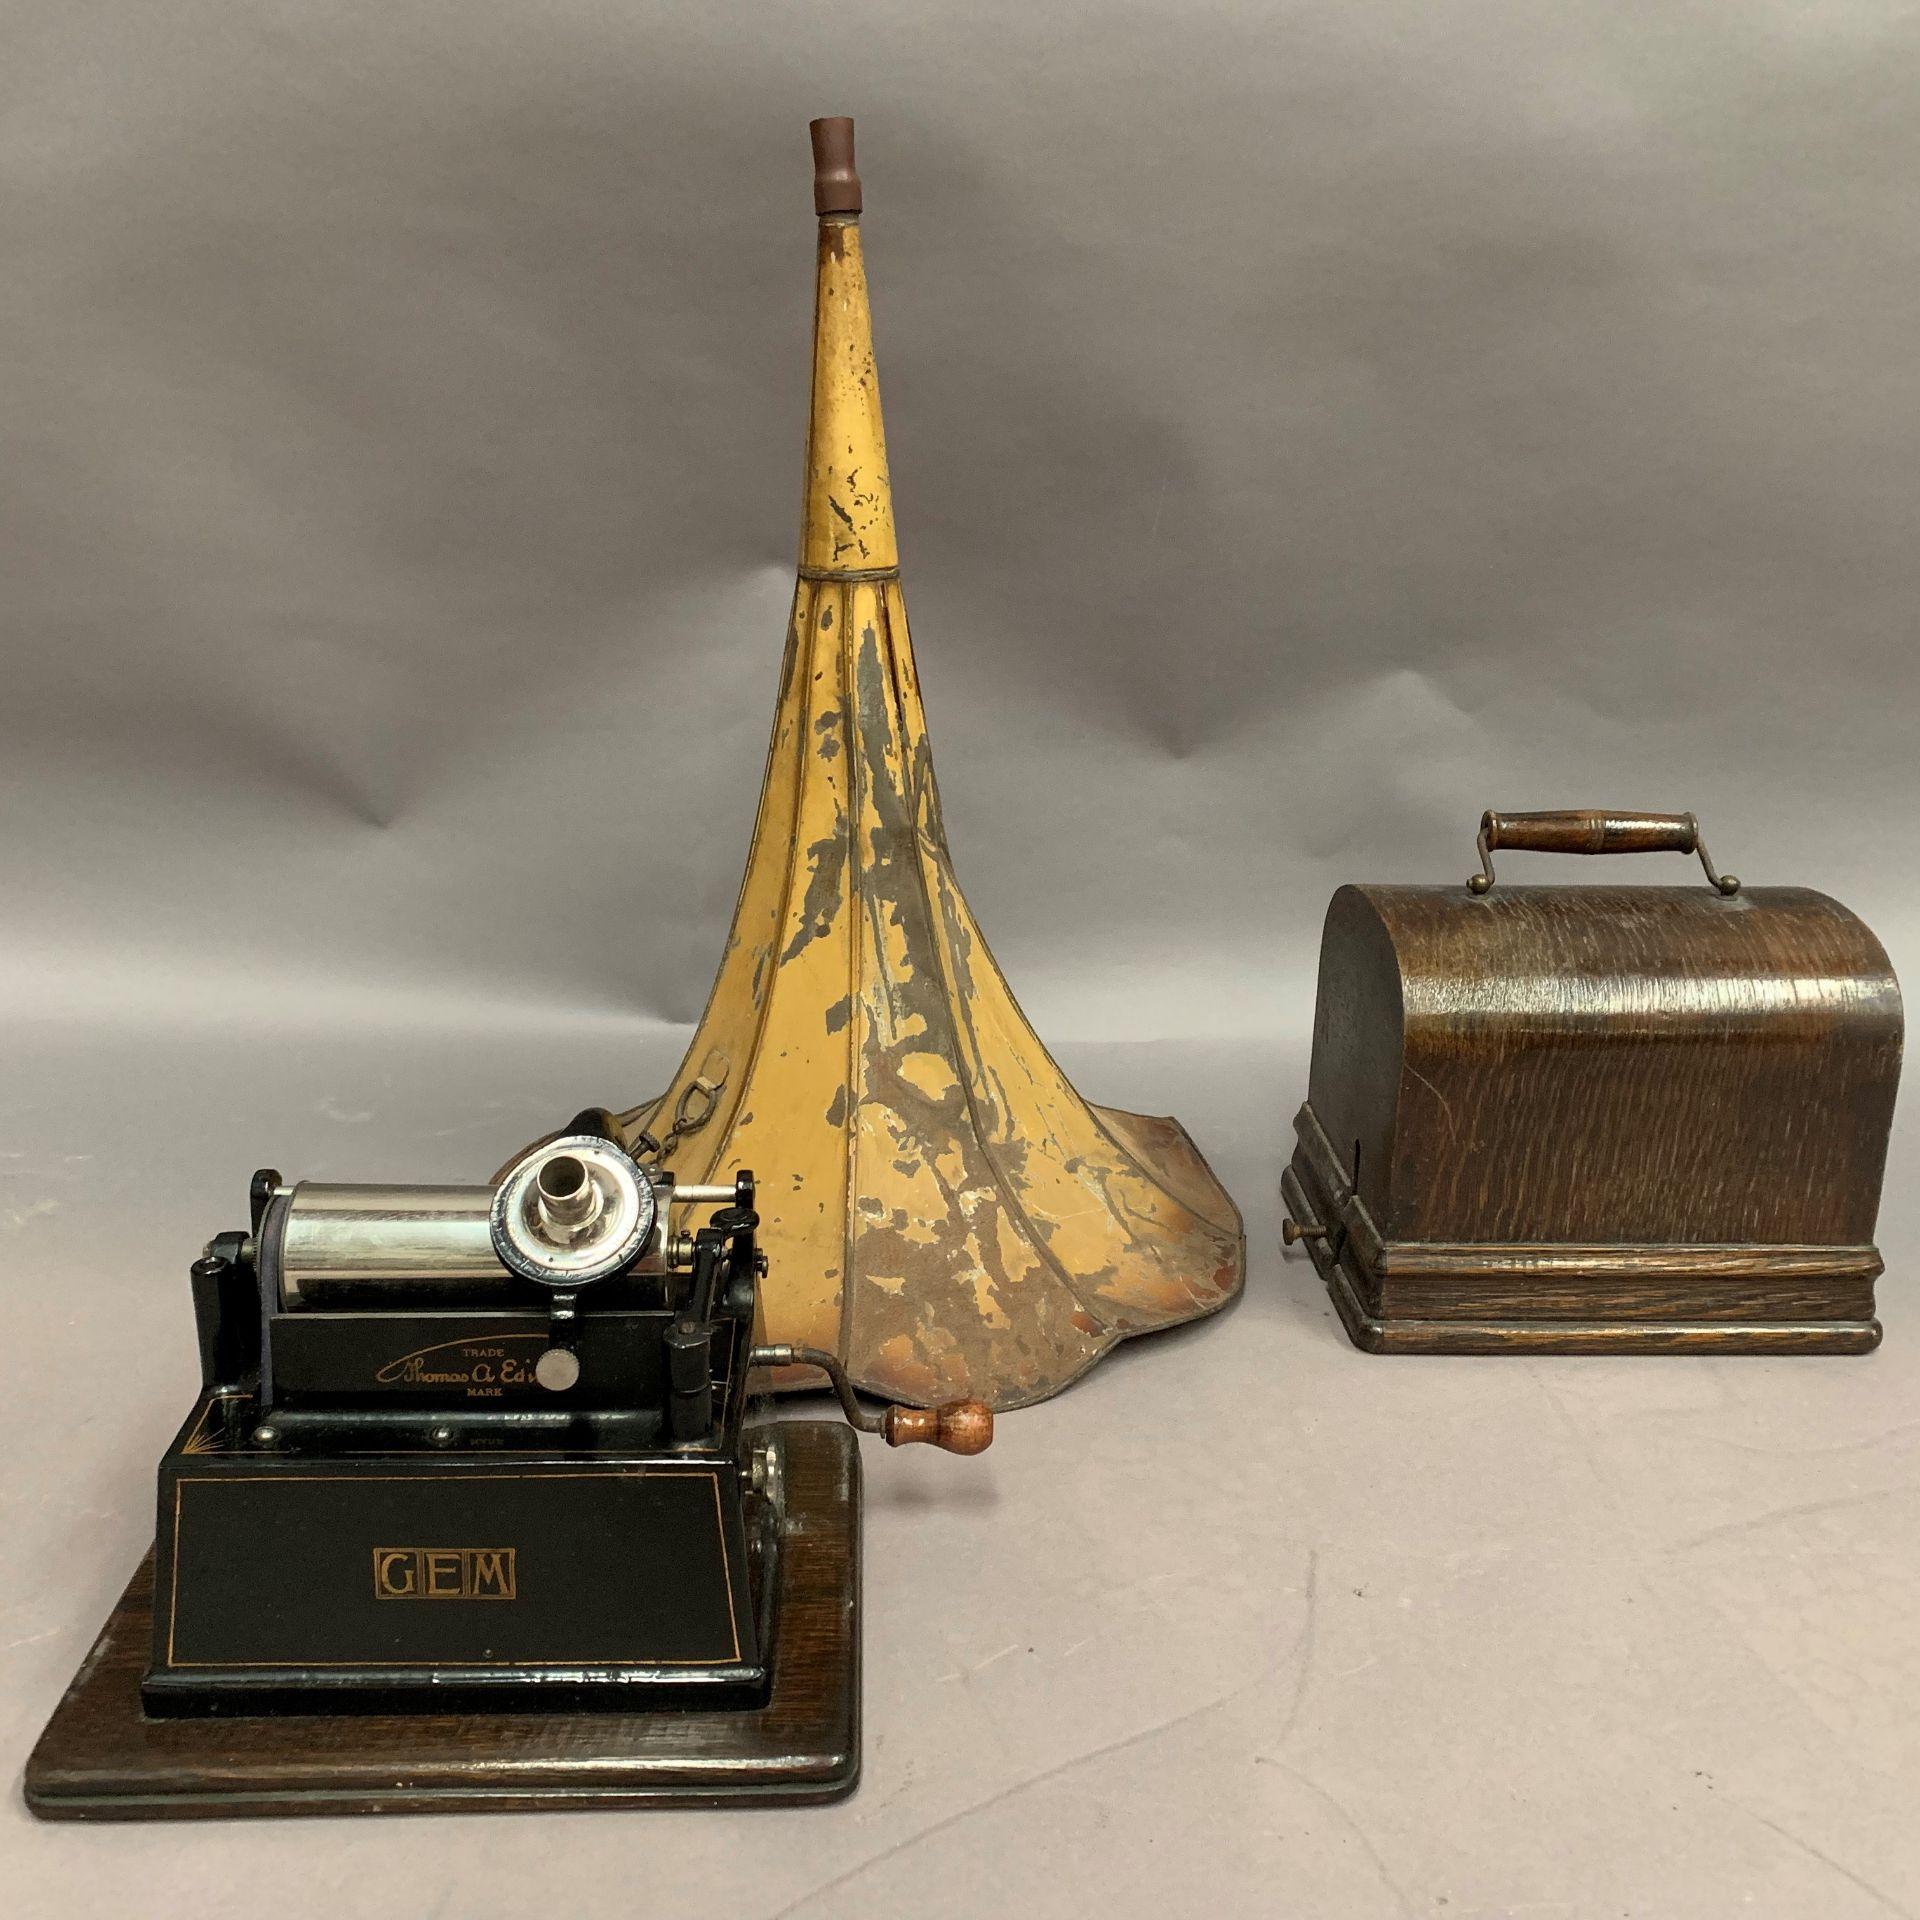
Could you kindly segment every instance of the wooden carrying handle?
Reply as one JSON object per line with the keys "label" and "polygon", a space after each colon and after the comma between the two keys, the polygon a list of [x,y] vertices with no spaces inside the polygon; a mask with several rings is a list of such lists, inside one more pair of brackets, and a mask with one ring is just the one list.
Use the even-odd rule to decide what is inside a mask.
{"label": "wooden carrying handle", "polygon": [[1490,810],[1483,817],[1481,829],[1490,848],[1591,855],[1611,853],[1650,852],[1695,853],[1698,842],[1698,825],[1693,814],[1632,814],[1585,810],[1501,814]]}
{"label": "wooden carrying handle", "polygon": [[1715,872],[1694,814],[1627,813],[1592,810],[1504,813],[1488,810],[1483,816],[1477,842],[1483,870],[1468,880],[1470,892],[1487,894],[1496,881],[1490,853],[1495,849],[1588,855],[1647,852],[1673,852],[1698,855],[1709,884],[1725,896],[1739,891],[1739,879]]}

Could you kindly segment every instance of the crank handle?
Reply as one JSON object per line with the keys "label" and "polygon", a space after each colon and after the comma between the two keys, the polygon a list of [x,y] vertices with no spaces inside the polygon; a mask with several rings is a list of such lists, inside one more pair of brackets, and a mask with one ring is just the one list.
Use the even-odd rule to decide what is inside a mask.
{"label": "crank handle", "polygon": [[973,1455],[985,1451],[992,1442],[995,1421],[991,1409],[977,1400],[954,1401],[935,1408],[890,1406],[876,1416],[861,1406],[839,1358],[824,1350],[805,1346],[776,1345],[753,1348],[748,1357],[750,1367],[809,1366],[826,1373],[848,1422],[859,1431],[881,1435],[891,1446],[926,1442],[954,1454]]}
{"label": "crank handle", "polygon": [[985,1403],[964,1399],[928,1409],[900,1406],[888,1406],[881,1418],[881,1432],[890,1446],[925,1442],[959,1455],[976,1455],[991,1446],[995,1417]]}

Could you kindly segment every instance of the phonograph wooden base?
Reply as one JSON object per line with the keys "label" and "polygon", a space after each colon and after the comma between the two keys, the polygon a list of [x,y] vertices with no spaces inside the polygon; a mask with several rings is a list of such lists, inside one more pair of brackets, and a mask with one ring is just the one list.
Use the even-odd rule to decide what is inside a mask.
{"label": "phonograph wooden base", "polygon": [[856,1785],[860,1763],[859,1462],[853,1431],[823,1422],[784,1423],[786,1518],[779,1564],[771,1699],[759,1710],[624,1714],[601,1711],[379,1716],[358,1714],[156,1719],[142,1714],[139,1690],[151,1649],[152,1557],[143,1561],[43,1733],[25,1769],[25,1795],[32,1812],[49,1819],[150,1819],[315,1814],[509,1811],[802,1804],[840,1799]]}

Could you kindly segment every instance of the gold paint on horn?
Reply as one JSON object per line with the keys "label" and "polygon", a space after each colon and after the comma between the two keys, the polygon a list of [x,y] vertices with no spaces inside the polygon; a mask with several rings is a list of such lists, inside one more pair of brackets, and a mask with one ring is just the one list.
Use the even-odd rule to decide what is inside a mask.
{"label": "gold paint on horn", "polygon": [[[923,1406],[971,1395],[1002,1411],[1052,1395],[1121,1339],[1216,1311],[1238,1293],[1245,1275],[1239,1214],[1177,1122],[1089,1105],[1077,1094],[1028,1025],[985,944],[951,869],[902,595],[858,216],[835,209],[820,222],[812,404],[800,568],[761,803],[731,933],[705,1015],[667,1092],[618,1117],[629,1144],[650,1129],[681,1182],[717,1183],[753,1167],[771,1273],[762,1290],[765,1341],[836,1351],[861,1389]],[[840,150],[851,178],[851,127]]]}

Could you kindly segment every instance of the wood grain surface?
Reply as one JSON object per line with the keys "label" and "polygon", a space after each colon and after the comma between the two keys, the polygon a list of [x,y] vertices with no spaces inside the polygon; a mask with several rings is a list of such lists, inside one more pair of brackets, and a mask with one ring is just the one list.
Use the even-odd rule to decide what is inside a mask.
{"label": "wood grain surface", "polygon": [[1757,889],[1729,898],[1704,887],[1501,888],[1482,898],[1456,888],[1344,887],[1333,898],[1324,932],[1312,1071],[1287,1191],[1313,1253],[1355,1340],[1373,1350],[1637,1349],[1656,1345],[1859,1352],[1879,1341],[1872,1286],[1882,1264],[1872,1243],[1903,1043],[1899,990],[1879,941],[1839,903],[1805,889]]}

